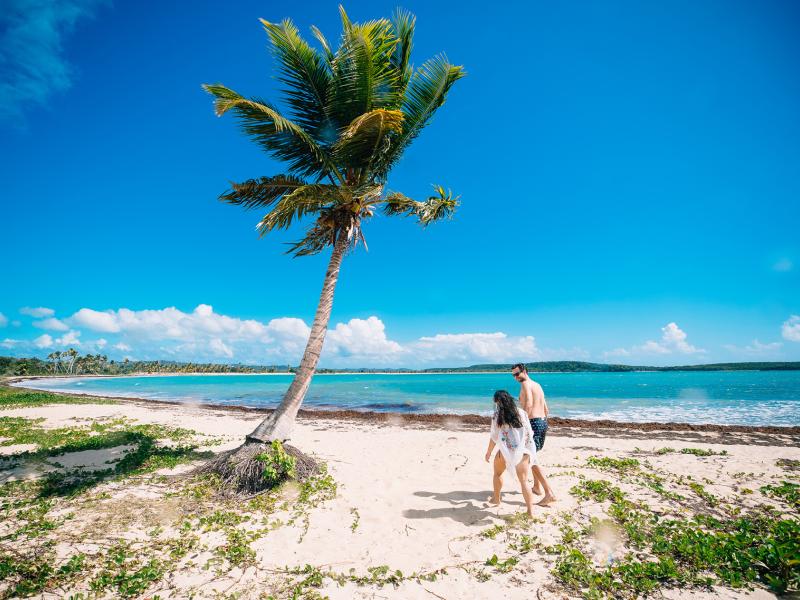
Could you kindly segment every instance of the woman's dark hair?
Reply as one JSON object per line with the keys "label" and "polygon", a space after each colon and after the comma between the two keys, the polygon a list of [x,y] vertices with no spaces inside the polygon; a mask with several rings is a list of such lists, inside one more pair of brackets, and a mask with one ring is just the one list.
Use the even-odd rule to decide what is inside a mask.
{"label": "woman's dark hair", "polygon": [[494,401],[497,405],[496,415],[498,427],[506,424],[513,428],[519,428],[523,426],[520,420],[516,404],[514,398],[505,390],[497,390],[494,395]]}

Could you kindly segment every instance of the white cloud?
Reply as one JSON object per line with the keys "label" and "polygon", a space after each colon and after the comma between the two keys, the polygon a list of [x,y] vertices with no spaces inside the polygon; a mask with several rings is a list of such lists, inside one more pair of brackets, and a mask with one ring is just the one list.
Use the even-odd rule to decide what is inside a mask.
{"label": "white cloud", "polygon": [[39,0],[5,0],[0,15],[0,66],[4,76],[0,80],[0,118],[20,121],[24,108],[34,105],[46,105],[52,94],[66,90],[71,86],[73,78],[72,69],[64,56],[64,42],[74,29],[76,22],[92,15],[102,0],[43,1]]}
{"label": "white cloud", "polygon": [[374,315],[366,319],[353,318],[347,323],[340,323],[327,333],[325,344],[325,355],[335,355],[339,357],[359,358],[386,362],[396,358],[406,351],[400,344],[387,338],[384,323]]}
{"label": "white cloud", "polygon": [[21,340],[18,340],[7,338],[0,342],[0,346],[4,347],[5,348],[10,349],[12,348],[21,342]]}
{"label": "white cloud", "polygon": [[706,351],[693,346],[687,342],[687,334],[678,327],[676,323],[672,322],[662,328],[662,344],[667,348],[683,354],[702,353]]}
{"label": "white cloud", "polygon": [[790,272],[793,268],[793,263],[790,259],[786,258],[782,258],[775,263],[772,268],[776,271],[781,272]]}
{"label": "white cloud", "polygon": [[52,317],[55,313],[54,309],[43,307],[26,307],[28,306],[20,308],[19,313],[30,316],[36,318],[41,318]]}
{"label": "white cloud", "polygon": [[33,322],[33,326],[40,329],[60,331],[66,331],[70,328],[59,319],[51,318],[53,317]]}
{"label": "white cloud", "polygon": [[782,337],[787,340],[795,342],[800,342],[800,316],[796,315],[791,315],[787,321],[782,324]]}
{"label": "white cloud", "polygon": [[8,324],[8,320],[6,316],[2,313],[0,313],[0,327],[4,327]]}
{"label": "white cloud", "polygon": [[681,354],[685,355],[704,354],[705,350],[691,345],[687,340],[687,334],[673,321],[661,328],[662,336],[660,341],[649,340],[642,344],[627,348],[618,348],[602,353],[602,360],[613,360],[621,357],[639,359],[661,355]]}
{"label": "white cloud", "polygon": [[723,347],[734,354],[751,357],[756,356],[758,357],[773,356],[777,355],[783,345],[781,342],[763,343],[756,339],[754,339],[751,344],[741,347],[733,345],[724,345]]}
{"label": "white cloud", "polygon": [[33,340],[34,345],[39,348],[43,349],[44,348],[48,348],[53,346],[53,338],[48,334],[44,334]]}
{"label": "white cloud", "polygon": [[209,347],[213,353],[220,356],[228,358],[233,358],[233,352],[231,348],[227,345],[219,338],[213,338],[209,343]]}
{"label": "white cloud", "polygon": [[79,338],[81,334],[80,332],[74,330],[70,330],[62,336],[56,339],[55,343],[60,346],[81,345]]}
{"label": "white cloud", "polygon": [[[261,364],[298,364],[310,334],[310,328],[301,318],[283,317],[264,322],[252,319],[241,319],[216,313],[210,305],[201,304],[188,313],[175,307],[136,311],[124,308],[100,311],[83,307],[64,321],[73,328],[57,339],[47,338],[52,346],[80,346],[82,351],[93,352],[106,346],[114,355],[134,353],[140,359],[169,358],[182,361],[209,361],[230,360]],[[364,319],[356,318],[332,325],[327,335],[321,362],[321,366],[403,366],[410,367],[443,366],[482,363],[586,358],[589,354],[581,349],[539,349],[533,336],[511,336],[503,332],[443,333],[402,342],[390,338],[382,321],[376,315]],[[80,329],[105,334],[99,340],[80,341]]]}
{"label": "white cloud", "polygon": [[446,364],[478,362],[526,362],[541,359],[541,353],[537,347],[534,336],[511,337],[502,332],[487,333],[438,334],[434,336],[422,337],[410,345],[410,349],[417,357],[417,363]]}
{"label": "white cloud", "polygon": [[120,331],[114,311],[109,311],[101,312],[86,308],[82,308],[67,320],[75,326],[85,327],[94,331],[109,333],[115,333]]}

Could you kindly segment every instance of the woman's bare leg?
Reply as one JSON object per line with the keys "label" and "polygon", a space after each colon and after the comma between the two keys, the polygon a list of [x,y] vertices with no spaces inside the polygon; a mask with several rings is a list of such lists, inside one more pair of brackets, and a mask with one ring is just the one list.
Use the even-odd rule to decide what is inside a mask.
{"label": "woman's bare leg", "polygon": [[502,480],[502,476],[506,466],[505,461],[500,451],[498,451],[495,456],[493,463],[493,496],[489,500],[490,503],[494,505],[499,505],[501,501]]}
{"label": "woman's bare leg", "polygon": [[533,516],[533,495],[528,483],[528,474],[530,470],[530,463],[529,456],[526,454],[516,466],[516,473],[521,485],[522,492],[527,508],[528,515]]}

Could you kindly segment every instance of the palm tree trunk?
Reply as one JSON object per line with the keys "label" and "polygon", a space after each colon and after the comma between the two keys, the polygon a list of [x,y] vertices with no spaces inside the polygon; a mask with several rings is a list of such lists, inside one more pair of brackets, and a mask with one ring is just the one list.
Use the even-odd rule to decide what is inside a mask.
{"label": "palm tree trunk", "polygon": [[318,363],[323,346],[331,314],[335,288],[337,283],[341,264],[348,243],[346,235],[341,234],[335,243],[327,270],[310,335],[298,370],[290,386],[277,409],[259,424],[255,430],[245,438],[249,442],[268,443],[274,440],[284,441],[289,438],[298,411],[303,401]]}

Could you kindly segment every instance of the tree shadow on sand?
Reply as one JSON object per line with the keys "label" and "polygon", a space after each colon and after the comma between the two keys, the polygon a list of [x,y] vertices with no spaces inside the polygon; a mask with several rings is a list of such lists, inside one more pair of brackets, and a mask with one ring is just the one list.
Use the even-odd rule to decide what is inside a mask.
{"label": "tree shadow on sand", "polygon": [[[439,519],[446,518],[470,526],[481,526],[493,524],[499,516],[494,512],[495,508],[488,504],[487,499],[492,495],[492,491],[454,491],[441,493],[424,491],[418,491],[413,494],[419,497],[430,498],[437,501],[447,503],[451,506],[446,507],[429,509],[407,509],[402,513],[405,518],[414,519]],[[525,507],[524,502],[510,500],[506,498],[516,492],[504,492],[503,504]]]}

